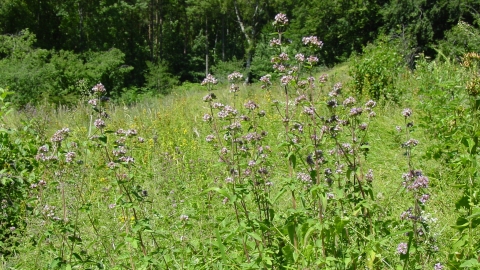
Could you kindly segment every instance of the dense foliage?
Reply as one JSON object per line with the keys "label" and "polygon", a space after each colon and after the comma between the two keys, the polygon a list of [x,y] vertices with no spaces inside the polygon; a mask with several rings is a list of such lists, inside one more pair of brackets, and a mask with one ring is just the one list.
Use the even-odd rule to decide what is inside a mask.
{"label": "dense foliage", "polygon": [[442,44],[449,47],[449,52],[463,46],[459,40],[469,34],[452,28],[461,20],[476,28],[476,20],[480,4],[478,0],[449,1],[445,0],[414,1],[380,0],[299,1],[217,0],[105,0],[97,1],[75,0],[60,1],[50,0],[2,0],[0,6],[0,87],[9,86],[15,93],[14,100],[17,105],[45,101],[64,104],[73,102],[82,92],[72,87],[82,80],[89,85],[102,81],[115,98],[125,94],[128,100],[141,93],[160,94],[168,93],[181,82],[199,82],[208,72],[228,73],[225,62],[239,61],[248,81],[255,81],[266,73],[269,67],[263,59],[269,55],[267,48],[274,29],[269,20],[278,12],[286,12],[289,17],[289,27],[283,36],[292,42],[292,48],[296,50],[301,47],[301,37],[314,34],[327,44],[320,53],[322,64],[330,66],[345,60],[354,52],[360,52],[367,43],[374,41],[381,31],[390,38],[399,39],[403,45],[401,53],[412,66],[415,53],[425,52],[431,56],[435,54],[433,46],[447,35],[449,41]]}
{"label": "dense foliage", "polygon": [[[221,79],[208,74],[200,84],[183,85],[194,89],[165,97],[147,99],[133,107],[111,104],[108,97],[116,92],[99,83],[90,88],[85,81],[77,85],[84,97],[73,107],[34,107],[27,104],[19,111],[13,111],[7,97],[13,93],[0,87],[1,145],[0,198],[0,268],[5,269],[219,269],[475,269],[479,268],[480,230],[479,162],[480,152],[480,54],[453,50],[435,61],[422,54],[415,57],[415,70],[406,68],[402,42],[383,38],[364,49],[364,54],[327,73],[317,73],[318,55],[325,45],[315,36],[302,37],[302,46],[285,38],[288,32],[288,17],[281,13],[276,15],[273,27],[276,35],[264,49],[265,61],[274,67],[255,84],[244,84],[249,75],[234,70]],[[168,63],[148,63],[157,73],[146,78],[150,85],[173,85],[177,79],[168,73]],[[461,23],[451,32],[442,47],[453,49],[452,38],[466,30],[476,38],[475,31]],[[51,60],[58,56],[55,52],[26,47],[5,59],[40,53],[50,53]],[[242,67],[237,61],[232,61],[222,69]],[[86,53],[85,71],[90,67]]]}

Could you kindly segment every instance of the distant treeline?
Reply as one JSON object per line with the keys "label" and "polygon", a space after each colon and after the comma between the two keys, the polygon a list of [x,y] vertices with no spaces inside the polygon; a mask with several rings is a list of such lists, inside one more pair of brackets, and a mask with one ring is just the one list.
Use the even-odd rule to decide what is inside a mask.
{"label": "distant treeline", "polygon": [[436,44],[445,37],[446,33],[461,21],[476,28],[480,7],[480,0],[301,0],[200,0],[41,0],[1,0],[0,8],[0,87],[8,87],[15,92],[15,102],[20,105],[44,100],[59,103],[68,103],[77,98],[82,89],[102,81],[113,96],[118,97],[126,93],[169,93],[174,86],[185,81],[198,82],[208,73],[231,72],[233,68],[242,69],[248,80],[253,81],[271,70],[269,64],[270,50],[268,43],[275,31],[272,22],[275,15],[281,12],[287,14],[290,23],[283,34],[284,39],[292,42],[290,48],[301,46],[301,37],[315,35],[325,43],[320,56],[323,65],[330,66],[345,60],[354,52],[360,52],[367,43],[372,42],[381,34],[401,40],[406,53],[413,54],[423,52],[434,57]]}

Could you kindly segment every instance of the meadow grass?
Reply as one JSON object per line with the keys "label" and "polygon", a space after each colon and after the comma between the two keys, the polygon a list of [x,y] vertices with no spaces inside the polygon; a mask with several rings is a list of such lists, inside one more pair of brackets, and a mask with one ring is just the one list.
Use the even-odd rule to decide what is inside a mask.
{"label": "meadow grass", "polygon": [[[455,270],[455,258],[448,257],[456,251],[452,244],[463,235],[450,226],[456,224],[455,203],[462,195],[462,190],[450,187],[457,177],[441,160],[431,158],[429,151],[443,142],[442,138],[431,134],[423,116],[433,111],[422,111],[426,101],[421,97],[423,84],[412,71],[406,71],[396,88],[406,89],[401,104],[384,101],[375,108],[377,116],[369,123],[367,140],[369,148],[365,160],[357,153],[361,162],[359,177],[339,172],[333,185],[322,183],[304,185],[296,174],[306,171],[320,173],[308,160],[308,154],[317,149],[308,144],[299,147],[289,141],[294,136],[309,139],[287,125],[278,108],[286,108],[284,86],[272,86],[269,90],[261,89],[260,84],[242,85],[237,93],[230,93],[227,85],[213,85],[210,91],[199,85],[197,90],[144,100],[134,105],[107,103],[95,112],[85,99],[73,108],[44,106],[17,111],[5,117],[3,126],[15,130],[28,130],[25,136],[34,136],[39,147],[47,143],[59,160],[55,163],[37,161],[25,188],[26,198],[20,212],[21,222],[9,236],[8,252],[0,256],[2,269],[243,269],[249,268],[296,269],[411,269],[432,269],[437,263],[448,264]],[[271,149],[255,170],[268,169],[252,181],[234,170],[247,168],[250,156],[242,153],[240,147],[228,148],[235,153],[222,162],[221,147],[212,146],[205,138],[215,130],[203,118],[213,104],[201,100],[210,92],[216,95],[215,101],[241,108],[249,101],[254,101],[265,113],[245,133],[256,129],[269,132],[260,144]],[[350,91],[349,65],[345,64],[327,71],[330,80],[316,91],[318,114],[327,115],[331,111],[325,105],[330,98],[328,94],[337,82],[343,82],[342,97],[355,96],[359,103],[369,99]],[[430,179],[428,188],[429,202],[420,207],[402,182],[402,173],[421,169]],[[414,202],[428,226],[419,234],[415,216],[412,223],[399,218]],[[339,142],[348,142],[350,135],[339,134],[318,144],[325,156],[330,149],[345,151]],[[290,113],[308,129],[315,125],[305,112],[305,108],[292,106]],[[136,162],[119,162],[112,155],[123,147]],[[65,126],[70,129],[61,146],[49,140]],[[342,160],[342,155],[334,154],[322,170]],[[417,147],[403,146],[408,136],[420,141]],[[412,126],[406,127],[407,117],[402,114],[405,107],[413,108],[413,115],[407,120]],[[95,128],[95,120],[100,117],[106,121],[106,128]],[[374,177],[370,184],[365,179],[368,169],[373,169]],[[75,162],[64,161],[65,155],[75,151]],[[404,252],[398,250],[399,244],[407,241],[410,249]],[[371,192],[372,198],[362,198],[362,186]],[[229,176],[238,179],[235,187],[225,181]],[[136,132],[135,136],[119,133],[119,129]],[[472,244],[478,237],[473,231],[469,236]],[[428,100],[431,109],[441,105]],[[243,139],[233,131],[224,134]],[[459,257],[470,258],[470,254],[459,252]],[[294,99],[298,94],[292,91],[289,98]],[[109,117],[99,116],[103,109]],[[296,156],[294,166],[291,152]],[[20,132],[16,140],[23,140]],[[412,235],[420,239],[416,244]],[[114,160],[114,169],[109,167]]]}

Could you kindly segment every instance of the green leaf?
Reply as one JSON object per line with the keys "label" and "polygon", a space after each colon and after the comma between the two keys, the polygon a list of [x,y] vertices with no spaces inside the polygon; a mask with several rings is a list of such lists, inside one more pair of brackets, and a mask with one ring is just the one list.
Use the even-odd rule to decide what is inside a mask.
{"label": "green leaf", "polygon": [[294,251],[293,254],[294,261],[297,262],[298,260],[299,255],[297,251]]}
{"label": "green leaf", "polygon": [[272,202],[273,205],[287,190],[286,188],[282,188],[280,191],[275,197]]}
{"label": "green leaf", "polygon": [[82,261],[83,261],[82,257],[77,253],[72,253],[72,254],[77,260]]}
{"label": "green leaf", "polygon": [[296,156],[294,152],[290,152],[288,155],[288,159],[291,163],[294,169],[295,169],[296,165]]}
{"label": "green leaf", "polygon": [[262,241],[262,239],[257,233],[253,232],[248,232],[247,234],[253,238],[258,241]]}
{"label": "green leaf", "polygon": [[349,263],[353,260],[352,259],[348,257],[344,259],[344,262],[345,268],[349,268],[347,267],[351,264]]}
{"label": "green leaf", "polygon": [[104,135],[103,135],[98,138],[101,142],[102,142],[106,144],[108,139],[108,137]]}
{"label": "green leaf", "polygon": [[319,223],[314,223],[313,226],[310,227],[305,234],[303,242],[303,245],[306,246],[308,242],[308,240],[312,232],[314,232],[316,230],[321,231],[322,227],[323,226]]}
{"label": "green leaf", "polygon": [[232,194],[230,194],[227,190],[218,188],[219,187],[213,187],[208,189],[207,189],[200,194],[203,195],[204,195],[211,191],[217,192],[218,193],[225,197],[227,197],[231,202],[232,198]]}
{"label": "green leaf", "polygon": [[471,259],[463,262],[460,266],[460,267],[465,268],[477,267],[480,266],[480,264],[476,258],[475,259]]}
{"label": "green leaf", "polygon": [[220,251],[223,264],[227,264],[227,258],[225,252],[225,246],[223,244],[221,237],[220,232],[217,227],[217,229],[215,231],[216,236],[217,240],[217,244]]}

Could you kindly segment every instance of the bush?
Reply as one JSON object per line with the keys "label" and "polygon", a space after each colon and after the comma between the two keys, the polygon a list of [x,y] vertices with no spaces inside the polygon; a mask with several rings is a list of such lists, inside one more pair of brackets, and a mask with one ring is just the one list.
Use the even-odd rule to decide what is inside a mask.
{"label": "bush", "polygon": [[179,80],[178,76],[175,76],[170,73],[168,67],[165,62],[161,62],[156,64],[150,63],[152,62],[147,62],[148,71],[145,76],[146,80],[146,87],[151,90],[155,94],[169,94],[175,86],[179,84]]}
{"label": "bush", "polygon": [[401,94],[394,86],[397,79],[404,66],[403,56],[397,50],[398,47],[394,41],[388,41],[384,38],[380,38],[376,43],[367,45],[363,50],[363,55],[354,57],[350,74],[353,78],[353,90],[359,94],[367,95],[371,98],[378,100],[382,99],[399,102]]}
{"label": "bush", "polygon": [[469,52],[480,52],[480,30],[469,24],[461,21],[450,30],[446,32],[445,39],[440,42],[438,46],[439,51],[449,58],[453,58],[458,59],[466,53]]}
{"label": "bush", "polygon": [[134,68],[124,65],[124,55],[120,50],[113,48],[105,52],[89,52],[82,55],[69,51],[52,51],[32,48],[36,37],[26,30],[15,36],[0,36],[0,40],[4,42],[0,46],[0,69],[0,87],[8,87],[16,93],[11,99],[16,106],[23,106],[29,103],[36,103],[43,101],[59,104],[74,104],[82,93],[75,85],[81,80],[90,85],[100,82],[105,84],[113,96],[119,96],[124,85],[124,77]]}
{"label": "bush", "polygon": [[246,77],[245,71],[244,62],[243,60],[238,60],[234,57],[232,60],[228,61],[218,61],[211,69],[212,73],[215,74],[216,77],[220,83],[228,83],[227,76],[233,72],[233,71],[237,71],[241,73]]}
{"label": "bush", "polygon": [[[0,130],[0,161],[0,245],[0,257],[11,254],[14,247],[17,243],[15,239],[15,234],[20,235],[25,225],[24,216],[28,210],[27,201],[29,198],[29,191],[30,185],[36,178],[33,170],[37,164],[35,158],[37,141],[35,132],[27,126],[22,130],[17,130],[2,128]],[[11,93],[4,89],[0,88],[0,116],[2,120],[4,115],[10,113],[9,104],[5,99]]]}

